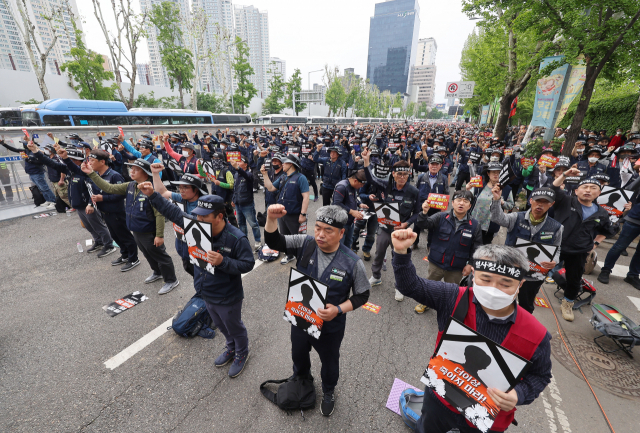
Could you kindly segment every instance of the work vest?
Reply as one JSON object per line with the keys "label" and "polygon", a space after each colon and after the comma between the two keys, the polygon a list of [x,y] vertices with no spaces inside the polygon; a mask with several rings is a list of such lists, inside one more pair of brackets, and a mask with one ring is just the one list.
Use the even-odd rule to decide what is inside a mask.
{"label": "work vest", "polygon": [[[239,274],[232,275],[225,272],[221,269],[217,268],[213,274],[197,266],[194,266],[194,286],[196,293],[200,293],[206,301],[215,304],[231,305],[243,299],[244,295],[242,281],[242,276]],[[234,226],[227,222],[225,228],[217,241],[212,244],[212,250],[218,252],[224,257],[237,257],[233,251],[237,252],[237,246],[243,237],[246,237],[243,232]]]}
{"label": "work vest", "polygon": [[71,176],[69,178],[68,195],[71,206],[75,209],[85,209],[88,204],[92,202],[85,182],[88,181],[88,177],[70,172]]}
{"label": "work vest", "polygon": [[342,172],[343,162],[338,158],[335,163],[330,161],[324,164],[324,171],[322,179],[322,186],[327,189],[333,190],[338,182],[342,180]]}
{"label": "work vest", "polygon": [[137,183],[133,181],[127,185],[127,193],[125,201],[126,221],[127,227],[131,232],[148,233],[155,233],[156,227],[155,215],[152,207],[146,195],[139,191],[136,193],[136,189]]}
{"label": "work vest", "polygon": [[463,223],[456,229],[456,219],[452,210],[449,214],[441,216],[439,227],[434,233],[431,246],[428,257],[429,262],[447,271],[454,270],[462,270],[466,265],[470,258],[470,254],[473,244],[476,230],[480,229],[479,222],[475,219],[471,218]]}
{"label": "work vest", "polygon": [[280,184],[280,190],[279,190],[277,203],[284,205],[288,214],[301,214],[303,196],[298,186],[298,178],[302,175],[297,171],[292,175],[281,179]]}
{"label": "work vest", "polygon": [[[233,193],[233,189],[227,189],[213,183],[212,186],[213,194],[220,196],[225,202],[225,203],[229,202]],[[226,175],[229,170],[225,167],[220,170],[216,178],[219,181],[223,183],[227,183]]]}
{"label": "work vest", "polygon": [[529,241],[544,244],[553,245],[562,226],[560,223],[548,216],[539,231],[533,236],[531,236],[531,225],[529,220],[525,216],[526,212],[519,212],[514,228],[509,232],[507,234],[505,245],[510,246],[515,246],[517,237]]}
{"label": "work vest", "polygon": [[586,160],[577,162],[577,167],[584,175],[582,179],[588,178],[596,174],[607,174],[607,168],[603,163],[597,162],[592,168],[589,164],[588,160]]}
{"label": "work vest", "polygon": [[[547,332],[546,328],[541,324],[529,313],[518,305],[517,307],[516,320],[511,326],[504,340],[498,344],[507,349],[528,360],[531,360],[537,348],[544,338]],[[452,316],[461,321],[464,316],[463,324],[476,331],[476,306],[473,300],[473,287],[460,287],[458,295]],[[514,418],[516,407],[508,412],[500,411],[491,428],[491,431],[502,432],[510,426]],[[453,412],[458,413],[458,411],[435,392],[433,393],[441,402]],[[439,331],[437,335],[436,348],[437,348],[441,339],[443,331]],[[466,302],[468,309],[465,313],[464,307]],[[467,422],[470,426],[476,428],[468,420]],[[467,301],[461,304],[462,299]],[[460,303],[460,312],[458,307]]]}
{"label": "work vest", "polygon": [[[404,186],[401,191],[396,191],[394,196],[393,193],[393,186],[395,182],[391,177],[388,182],[387,187],[384,193],[384,201],[388,203],[399,203],[399,213],[401,222],[404,222],[411,217],[415,203],[419,198],[419,193],[418,189],[407,182]],[[386,231],[393,231],[382,227],[380,228]]]}
{"label": "work vest", "polygon": [[[265,199],[266,207],[272,204],[276,204],[277,202],[279,191],[272,192],[265,188]],[[285,173],[282,169],[277,175],[274,169],[270,169],[267,174],[272,183],[275,183],[277,179],[281,178],[283,176],[287,177]],[[282,182],[285,180],[281,181]]]}
{"label": "work vest", "polygon": [[[350,210],[356,210],[357,208],[356,191],[351,185],[348,179],[339,182],[336,186],[333,196],[332,204],[335,204],[335,195],[337,190],[340,189],[339,195],[340,194],[344,195],[344,198],[342,202],[345,206],[349,207]],[[347,225],[353,223],[354,217],[349,214]]]}
{"label": "work vest", "polygon": [[416,185],[419,191],[419,197],[421,201],[425,201],[430,193],[444,194],[445,186],[445,181],[442,172],[438,172],[436,179],[432,189],[430,182],[430,178],[429,173],[421,173],[418,178]]}
{"label": "work vest", "polygon": [[179,165],[183,173],[187,173],[199,175],[197,168],[197,159],[195,155],[189,160],[187,160],[187,158],[183,156],[180,160]]}
{"label": "work vest", "polygon": [[234,203],[241,205],[247,205],[253,203],[253,185],[249,183],[247,179],[236,172],[234,176],[235,181],[234,184]]}
{"label": "work vest", "polygon": [[[354,284],[354,278],[355,268],[359,258],[352,250],[340,243],[337,251],[331,262],[325,269],[321,276],[318,275],[318,250],[317,245],[313,236],[307,236],[303,246],[298,251],[296,269],[328,286],[326,297],[326,304],[331,304],[337,306],[346,301]],[[346,323],[346,314],[337,316],[332,320],[323,324],[322,333],[328,333],[335,332],[343,328]]]}

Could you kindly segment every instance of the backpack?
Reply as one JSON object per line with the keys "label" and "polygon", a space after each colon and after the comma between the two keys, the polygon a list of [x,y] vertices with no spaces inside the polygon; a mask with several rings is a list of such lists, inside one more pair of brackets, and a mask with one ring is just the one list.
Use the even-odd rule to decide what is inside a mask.
{"label": "backpack", "polygon": [[198,335],[204,338],[211,339],[215,337],[215,331],[211,327],[212,319],[206,307],[204,300],[196,294],[192,297],[182,309],[174,316],[171,328],[179,335],[183,337],[190,338]]}
{"label": "backpack", "polygon": [[37,207],[46,202],[46,201],[42,193],[36,185],[33,185],[29,187],[34,201],[34,205]]}
{"label": "backpack", "polygon": [[265,245],[260,249],[258,251],[258,259],[262,261],[269,262],[274,261],[279,257],[280,253],[278,251],[271,249],[266,245]]}
{"label": "backpack", "polygon": [[[260,389],[263,395],[283,410],[289,412],[293,410],[300,410],[304,420],[303,410],[312,409],[315,407],[316,399],[316,393],[313,381],[313,376],[310,374],[301,376],[295,375],[287,379],[277,380],[269,380],[264,382],[260,385]],[[271,383],[279,384],[278,391],[275,395],[272,391],[266,389],[266,385]]]}

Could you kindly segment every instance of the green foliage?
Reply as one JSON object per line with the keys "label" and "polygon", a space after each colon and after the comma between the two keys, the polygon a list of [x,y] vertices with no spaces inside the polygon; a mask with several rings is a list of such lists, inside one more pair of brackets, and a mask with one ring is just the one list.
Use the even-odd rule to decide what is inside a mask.
{"label": "green foliage", "polygon": [[333,115],[337,115],[339,111],[344,105],[346,101],[347,95],[341,80],[334,79],[330,84],[325,94],[325,102],[330,108],[329,112],[329,116]]}
{"label": "green foliage", "polygon": [[[292,109],[294,108],[293,103],[292,94],[294,91],[297,93],[301,92],[302,81],[300,68],[296,68],[293,74],[289,80],[286,84],[286,88],[285,103],[287,107]],[[295,115],[302,111],[306,108],[306,104],[297,102],[295,104]]]}
{"label": "green foliage", "polygon": [[31,98],[31,99],[24,101],[20,101],[18,100],[14,101],[22,105],[38,105],[42,103],[44,101],[33,99],[35,98]]}
{"label": "green foliage", "polygon": [[199,110],[208,111],[215,113],[222,113],[231,111],[230,101],[221,96],[211,93],[207,93],[197,92],[197,105]]}
{"label": "green foliage", "polygon": [[280,73],[273,73],[269,82],[270,93],[265,100],[263,104],[262,111],[262,115],[276,114],[280,114],[287,104],[281,102],[285,97],[285,88],[286,84]]}
{"label": "green foliage", "polygon": [[429,119],[441,119],[447,116],[446,115],[446,114],[437,109],[433,108],[426,114],[426,118]]}
{"label": "green foliage", "polygon": [[[621,96],[609,97],[591,101],[588,108],[583,122],[581,127],[591,130],[597,130],[605,129],[609,132],[615,132],[616,128],[620,127],[626,130],[630,129],[632,124],[638,99],[638,93]],[[565,116],[558,125],[558,127],[566,128],[572,123],[578,104],[579,98],[576,98],[570,106]]]}
{"label": "green foliage", "polygon": [[181,22],[179,6],[175,3],[165,1],[161,3],[153,5],[150,16],[150,21],[155,25],[158,30],[158,34],[157,39],[160,45],[160,52],[162,59],[162,64],[165,68],[170,81],[171,90],[177,84],[180,97],[180,108],[184,108],[183,92],[192,90],[192,81],[194,77],[194,71],[193,56],[190,50],[185,47]]}
{"label": "green foliage", "polygon": [[99,54],[87,49],[82,39],[82,31],[76,28],[74,22],[76,46],[70,49],[70,54],[73,60],[68,61],[61,65],[61,70],[65,72],[68,71],[70,75],[77,84],[74,88],[81,99],[92,100],[117,100],[115,94],[119,86],[115,83],[108,87],[105,87],[102,82],[114,79],[114,74],[110,71],[105,71],[103,65],[103,57]]}
{"label": "green foliage", "polygon": [[147,94],[141,94],[133,101],[132,108],[160,108],[173,109],[178,108],[177,98],[176,96],[168,97],[164,97],[156,98],[154,92],[152,91]]}
{"label": "green foliage", "polygon": [[[523,155],[525,157],[538,157],[541,153],[543,147],[548,147],[544,142],[541,137],[534,140],[529,141],[526,146]],[[560,139],[554,138],[549,144],[555,151],[560,152],[565,139]]]}
{"label": "green foliage", "polygon": [[240,108],[240,113],[244,113],[250,102],[257,93],[257,90],[253,84],[249,81],[249,77],[254,75],[254,70],[251,66],[248,60],[249,52],[249,48],[245,42],[238,37],[236,37],[236,56],[234,59],[233,67],[237,84],[237,88],[234,94],[234,104]]}

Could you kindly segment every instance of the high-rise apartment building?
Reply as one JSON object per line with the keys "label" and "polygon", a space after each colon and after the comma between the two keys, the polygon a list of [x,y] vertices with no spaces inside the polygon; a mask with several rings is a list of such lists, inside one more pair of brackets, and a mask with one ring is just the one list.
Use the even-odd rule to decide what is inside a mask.
{"label": "high-rise apartment building", "polygon": [[367,79],[378,87],[380,91],[389,91],[393,94],[406,92],[411,68],[415,63],[420,22],[419,15],[419,5],[417,0],[391,0],[376,4],[374,16],[370,20],[370,30],[367,69]]}
{"label": "high-rise apartment building", "polygon": [[150,63],[137,63],[138,84],[148,85],[152,86],[155,85],[153,75],[151,71],[152,68]]}
{"label": "high-rise apartment building", "polygon": [[235,34],[243,40],[247,45],[249,49],[249,62],[255,73],[249,79],[258,91],[257,97],[264,98],[268,95],[268,80],[267,76],[270,65],[270,52],[269,37],[268,14],[266,11],[260,11],[253,6],[236,6],[234,10],[235,20]]}
{"label": "high-rise apartment building", "polygon": [[[0,14],[2,18],[0,26],[0,68],[29,72],[33,69],[18,26],[23,29],[22,19],[15,0],[9,0],[10,11],[4,1],[0,1]],[[62,22],[57,23],[56,33],[58,38],[47,59],[47,73],[61,75],[62,73],[60,67],[66,62],[71,60],[70,49],[76,46],[75,37],[73,33],[72,18],[69,12],[65,9],[62,13]],[[31,0],[28,4],[27,13],[32,23],[35,27],[36,41],[43,51],[47,49],[55,36],[47,21],[41,15],[50,15],[53,9],[63,5],[56,0]],[[77,27],[82,30],[81,22],[75,0],[69,0],[72,15],[75,19]],[[64,29],[65,25],[71,37],[69,40]],[[14,16],[18,21],[14,21]]]}
{"label": "high-rise apartment building", "polygon": [[436,42],[434,38],[422,38],[424,39],[419,39],[418,43],[416,65],[422,66],[427,65],[435,65],[437,46]]}

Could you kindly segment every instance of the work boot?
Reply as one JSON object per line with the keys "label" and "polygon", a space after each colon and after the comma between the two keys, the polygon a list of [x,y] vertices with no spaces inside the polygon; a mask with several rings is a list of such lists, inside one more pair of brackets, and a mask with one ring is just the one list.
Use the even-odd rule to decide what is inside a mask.
{"label": "work boot", "polygon": [[604,284],[609,284],[609,278],[611,271],[604,269],[602,269],[598,277],[597,278],[598,281]]}
{"label": "work boot", "polygon": [[628,276],[624,278],[624,281],[631,285],[635,288],[639,290],[640,290],[640,278],[637,276]]}
{"label": "work boot", "polygon": [[429,307],[425,305],[421,304],[418,304],[414,309],[417,314],[423,314],[427,309],[428,311]]}
{"label": "work boot", "polygon": [[569,301],[563,298],[561,306],[562,315],[565,320],[571,322],[574,320],[574,316],[573,309],[574,302],[573,301]]}
{"label": "work boot", "polygon": [[364,261],[369,261],[371,260],[371,256],[370,252],[363,252],[363,255]]}

